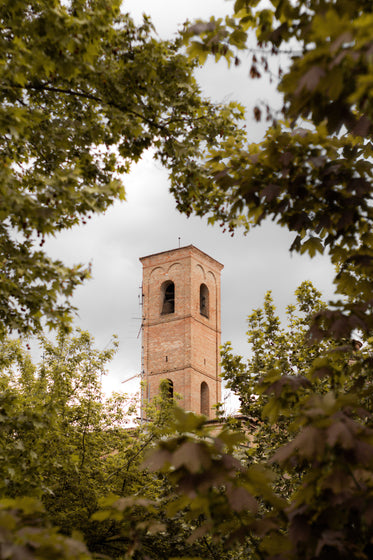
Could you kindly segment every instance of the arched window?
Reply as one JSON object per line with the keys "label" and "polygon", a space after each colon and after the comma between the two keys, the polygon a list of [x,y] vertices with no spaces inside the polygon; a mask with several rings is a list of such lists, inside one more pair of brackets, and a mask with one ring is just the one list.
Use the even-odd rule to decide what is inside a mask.
{"label": "arched window", "polygon": [[201,283],[200,288],[200,314],[208,318],[209,316],[209,291],[206,285]]}
{"label": "arched window", "polygon": [[175,284],[171,281],[167,281],[162,284],[161,290],[162,298],[162,309],[161,314],[167,314],[174,313],[175,307]]}
{"label": "arched window", "polygon": [[201,414],[205,414],[204,415],[209,417],[210,410],[209,409],[209,388],[206,382],[202,382],[201,384],[200,395],[200,404]]}
{"label": "arched window", "polygon": [[174,395],[173,384],[172,380],[171,380],[167,378],[166,379],[162,379],[159,385],[159,393],[162,397],[164,399],[172,399]]}
{"label": "arched window", "polygon": [[173,382],[169,379],[165,380],[168,382],[168,396],[171,400],[173,397]]}

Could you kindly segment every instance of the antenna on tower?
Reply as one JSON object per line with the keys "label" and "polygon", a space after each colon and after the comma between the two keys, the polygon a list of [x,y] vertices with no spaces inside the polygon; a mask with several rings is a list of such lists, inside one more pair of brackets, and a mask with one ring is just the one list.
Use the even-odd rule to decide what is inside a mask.
{"label": "antenna on tower", "polygon": [[139,287],[138,299],[139,307],[141,308],[143,305],[143,297],[144,299],[143,289],[142,285],[140,286]]}
{"label": "antenna on tower", "polygon": [[144,307],[144,294],[143,287],[142,283],[140,287],[139,304],[142,311],[141,316],[142,316],[139,332],[137,336],[138,339],[141,333],[141,371],[140,375],[141,381],[141,401],[140,405],[141,409],[140,411],[141,419],[141,426],[144,420],[143,414],[144,404],[144,390],[145,372],[144,365],[145,361],[144,352],[144,324],[145,320]]}

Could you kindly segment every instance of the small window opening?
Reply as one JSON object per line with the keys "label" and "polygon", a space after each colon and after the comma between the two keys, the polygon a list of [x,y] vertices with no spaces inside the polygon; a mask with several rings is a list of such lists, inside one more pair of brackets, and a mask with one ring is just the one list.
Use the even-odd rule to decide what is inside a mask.
{"label": "small window opening", "polygon": [[200,314],[208,318],[209,316],[209,292],[207,287],[205,284],[201,284],[200,289]]}
{"label": "small window opening", "polygon": [[174,313],[175,307],[175,286],[173,282],[169,281],[162,285],[163,299],[162,310],[162,314],[167,314]]}
{"label": "small window opening", "polygon": [[165,361],[168,362],[168,356],[165,356]]}
{"label": "small window opening", "polygon": [[201,384],[200,395],[200,406],[201,414],[203,414],[208,417],[209,417],[209,388],[206,382],[202,382]]}
{"label": "small window opening", "polygon": [[206,365],[206,359],[204,357],[204,365]]}
{"label": "small window opening", "polygon": [[173,397],[173,382],[169,379],[167,379],[168,385],[168,396],[171,400]]}

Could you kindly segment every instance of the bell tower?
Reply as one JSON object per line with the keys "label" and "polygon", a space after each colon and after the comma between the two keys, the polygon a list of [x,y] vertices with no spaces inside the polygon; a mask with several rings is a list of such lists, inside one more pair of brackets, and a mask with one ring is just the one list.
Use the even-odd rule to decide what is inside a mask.
{"label": "bell tower", "polygon": [[158,392],[161,381],[167,379],[170,383],[170,391],[181,395],[180,406],[189,411],[205,415],[209,418],[215,418],[213,406],[221,400],[220,357],[221,322],[220,315],[220,275],[223,265],[192,245],[139,258],[143,266],[143,365],[145,386],[143,390],[143,400],[151,401]]}

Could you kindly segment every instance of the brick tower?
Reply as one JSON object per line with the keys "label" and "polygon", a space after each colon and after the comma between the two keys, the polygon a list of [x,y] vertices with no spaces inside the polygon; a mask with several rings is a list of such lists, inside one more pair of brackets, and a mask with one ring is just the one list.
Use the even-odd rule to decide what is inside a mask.
{"label": "brick tower", "polygon": [[223,265],[191,245],[184,247],[147,256],[140,259],[143,266],[143,363],[145,386],[143,393],[143,401],[150,401],[158,393],[161,380],[169,379],[171,392],[180,394],[182,398],[179,404],[186,410],[204,414],[209,418],[215,418],[214,405],[221,400],[220,357],[219,351],[221,331],[220,306],[220,275]]}

